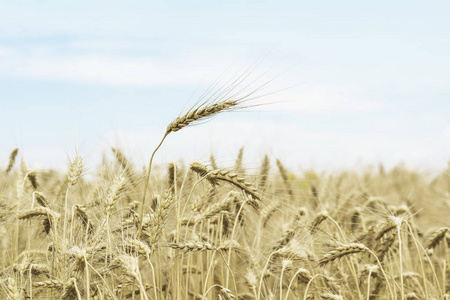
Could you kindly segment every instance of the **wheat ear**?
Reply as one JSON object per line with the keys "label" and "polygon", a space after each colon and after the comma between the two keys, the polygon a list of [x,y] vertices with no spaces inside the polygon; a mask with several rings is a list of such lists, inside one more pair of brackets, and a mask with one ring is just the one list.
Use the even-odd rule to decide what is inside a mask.
{"label": "wheat ear", "polygon": [[49,280],[45,281],[39,282],[34,282],[33,285],[33,287],[47,288],[54,289],[63,289],[64,285],[64,284],[62,281],[58,280]]}
{"label": "wheat ear", "polygon": [[171,193],[174,194],[175,194],[176,186],[176,181],[177,169],[177,164],[174,162],[168,164],[168,187],[169,188]]}
{"label": "wheat ear", "polygon": [[66,233],[68,222],[69,217],[67,215],[69,210],[68,209],[68,197],[70,188],[76,184],[81,176],[83,168],[83,164],[81,156],[77,155],[76,155],[74,159],[70,164],[70,166],[69,173],[67,177],[67,186],[64,201],[64,212],[63,235],[63,239],[67,238],[66,237]]}
{"label": "wheat ear", "polygon": [[264,189],[267,181],[268,176],[270,169],[270,161],[268,156],[266,154],[265,156],[262,163],[260,173],[260,180],[258,186],[258,188]]}
{"label": "wheat ear", "polygon": [[227,101],[223,101],[218,103],[214,103],[207,105],[201,106],[197,108],[194,108],[183,116],[177,118],[167,126],[166,135],[170,134],[169,133],[178,131],[187,126],[213,116],[222,112],[230,110],[235,107],[239,104],[239,100],[231,100]]}
{"label": "wheat ear", "polygon": [[82,222],[83,225],[85,226],[89,233],[93,233],[94,231],[94,227],[90,221],[87,212],[86,213],[87,209],[84,205],[74,205],[76,216],[79,217]]}
{"label": "wheat ear", "polygon": [[288,228],[282,235],[273,248],[274,251],[281,249],[281,248],[289,243],[295,235],[298,230],[300,224],[299,222],[302,217],[306,215],[306,210],[303,208],[299,208],[297,214],[296,214],[294,219],[290,224]]}
{"label": "wheat ear", "polygon": [[144,243],[136,239],[128,239],[130,240],[126,240],[124,245],[126,249],[127,249],[138,254],[143,255],[146,257],[150,257],[151,252],[152,252],[151,248]]}
{"label": "wheat ear", "polygon": [[[192,170],[196,172],[205,178],[209,181],[214,184],[218,181],[225,181],[239,188],[256,200],[261,200],[256,188],[251,184],[245,181],[245,179],[227,170],[208,170],[205,166],[198,162],[193,162],[190,166]],[[257,205],[259,204],[255,203]]]}
{"label": "wheat ear", "polygon": [[221,287],[220,292],[226,300],[233,300],[238,299],[238,297],[232,293],[233,292],[229,289],[224,287]]}
{"label": "wheat ear", "polygon": [[239,151],[235,164],[235,169],[238,174],[244,174],[243,163],[244,146],[239,149]]}
{"label": "wheat ear", "polygon": [[35,171],[28,171],[26,175],[30,183],[34,190],[36,190],[38,187],[37,172]]}
{"label": "wheat ear", "polygon": [[330,216],[326,210],[323,211],[318,213],[314,218],[309,226],[311,234],[314,234],[316,231],[318,226]]}
{"label": "wheat ear", "polygon": [[126,187],[125,182],[125,178],[122,176],[117,176],[114,180],[113,184],[110,187],[105,199],[105,203],[107,211],[111,211],[117,202],[118,200],[125,190]]}
{"label": "wheat ear", "polygon": [[210,159],[210,163],[212,168],[214,169],[218,169],[217,164],[215,158],[215,157],[211,152]]}
{"label": "wheat ear", "polygon": [[5,290],[6,290],[6,294],[10,299],[15,300],[19,300],[20,297],[16,281],[14,278],[10,277],[8,277],[6,281]]}
{"label": "wheat ear", "polygon": [[149,221],[149,222],[143,223],[143,229],[148,229],[148,234],[146,230],[146,232],[149,236],[151,245],[159,241],[162,235],[163,230],[165,225],[166,225],[168,214],[171,208],[174,198],[173,194],[169,193],[164,196],[163,200],[159,204],[159,205],[156,209],[155,213]]}
{"label": "wheat ear", "polygon": [[202,219],[209,219],[224,211],[228,211],[229,210],[231,205],[237,201],[236,198],[238,197],[232,193],[232,194],[227,196],[225,199],[220,202],[213,204],[206,208],[202,216]]}
{"label": "wheat ear", "polygon": [[19,214],[18,219],[23,220],[42,217],[47,218],[51,217],[53,219],[51,220],[56,220],[60,217],[59,213],[56,212],[48,208],[44,207],[37,207],[39,208],[34,208]]}
{"label": "wheat ear", "polygon": [[375,236],[375,240],[377,240],[384,236],[388,232],[397,228],[399,220],[401,220],[397,217],[394,217],[390,216],[383,224]]}
{"label": "wheat ear", "polygon": [[16,159],[17,153],[18,155],[19,148],[15,148],[11,153],[9,158],[9,162],[8,166],[6,170],[6,173],[9,173],[13,167]]}
{"label": "wheat ear", "polygon": [[187,241],[189,242],[181,243],[170,243],[168,246],[173,249],[186,251],[189,252],[195,252],[209,250],[214,250],[214,247],[208,242],[201,242]]}
{"label": "wheat ear", "polygon": [[33,199],[36,200],[37,203],[43,207],[51,208],[49,203],[47,199],[44,194],[43,194],[39,192],[35,191],[34,193],[33,191]]}
{"label": "wheat ear", "polygon": [[443,240],[449,228],[445,227],[444,227],[437,230],[432,234],[430,239],[426,245],[426,249],[433,249],[439,244],[441,240]]}
{"label": "wheat ear", "polygon": [[83,168],[83,164],[82,159],[79,155],[76,155],[76,156],[72,162],[70,164],[70,168],[68,176],[68,180],[69,186],[74,186],[78,181],[81,176]]}
{"label": "wheat ear", "polygon": [[[242,90],[234,94],[230,95],[230,94],[239,84],[239,82],[230,87],[223,93],[216,96],[211,100],[203,102],[199,106],[191,108],[188,112],[180,117],[178,117],[167,126],[166,131],[160,142],[151,155],[148,167],[145,183],[142,201],[141,212],[140,211],[141,220],[143,219],[146,196],[151,174],[151,169],[154,156],[165,140],[170,133],[179,131],[183,128],[200,122],[201,121],[206,120],[220,113],[239,108],[239,105],[248,99],[261,88],[258,88],[244,95],[241,95]],[[142,224],[140,224],[138,232],[138,236],[139,238],[142,230]]]}
{"label": "wheat ear", "polygon": [[291,200],[292,201],[294,201],[294,193],[290,182],[289,179],[288,173],[286,169],[282,163],[278,158],[276,161],[276,163],[277,165],[281,176],[288,193]]}
{"label": "wheat ear", "polygon": [[112,148],[112,150],[117,160],[120,164],[124,170],[127,177],[129,181],[133,187],[136,187],[135,173],[134,172],[131,164],[124,154],[123,154],[121,150],[116,148]]}
{"label": "wheat ear", "polygon": [[324,294],[320,294],[320,298],[322,299],[331,300],[344,300],[344,299],[341,295],[337,295],[329,293],[322,293]]}
{"label": "wheat ear", "polygon": [[14,164],[16,161],[17,153],[19,153],[19,148],[15,148],[11,153],[9,156],[9,160],[8,167],[6,169],[6,173],[7,175],[12,168],[13,168]]}
{"label": "wheat ear", "polygon": [[356,243],[351,243],[339,247],[331,251],[322,258],[319,262],[319,266],[324,266],[328,263],[340,258],[356,253],[364,252],[368,250],[366,246],[362,244]]}

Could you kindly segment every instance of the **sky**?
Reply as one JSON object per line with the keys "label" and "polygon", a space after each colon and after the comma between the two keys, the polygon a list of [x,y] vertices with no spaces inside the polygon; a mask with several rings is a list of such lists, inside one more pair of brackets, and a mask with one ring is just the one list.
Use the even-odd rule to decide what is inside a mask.
{"label": "sky", "polygon": [[311,169],[329,170],[375,166],[381,163],[389,167],[401,164],[424,170],[445,169],[450,157],[450,3],[446,1],[347,1],[69,1],[0,1],[0,167],[6,166],[9,154],[17,146],[28,165],[34,168],[66,168],[68,158],[77,152],[84,157],[87,168],[94,168],[104,154],[111,155],[110,147],[118,147],[138,164],[146,163],[170,122],[191,107],[209,87],[226,88],[228,80],[247,74],[243,87],[248,91],[264,86],[251,107],[217,116],[208,122],[175,133],[167,139],[156,158],[157,164],[183,159],[186,163],[195,160],[206,161],[212,152],[221,167],[231,167],[240,147],[245,147],[244,162],[248,168],[257,168],[266,153],[272,160],[279,158],[293,171]]}

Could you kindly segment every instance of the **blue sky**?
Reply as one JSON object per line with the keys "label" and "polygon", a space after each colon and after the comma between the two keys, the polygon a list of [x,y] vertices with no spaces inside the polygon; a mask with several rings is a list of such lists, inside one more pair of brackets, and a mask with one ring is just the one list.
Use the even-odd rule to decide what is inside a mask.
{"label": "blue sky", "polygon": [[28,164],[36,168],[65,166],[66,158],[77,150],[86,158],[88,166],[93,166],[110,146],[119,146],[139,163],[145,162],[169,122],[186,108],[225,70],[234,76],[255,62],[259,62],[249,79],[261,76],[260,83],[272,79],[282,72],[264,91],[269,92],[287,89],[260,99],[261,103],[276,103],[220,116],[201,126],[193,127],[170,137],[157,159],[162,163],[183,158],[187,161],[205,160],[213,151],[223,167],[230,166],[239,148],[245,146],[247,167],[256,167],[264,153],[285,160],[295,171],[312,167],[323,169],[349,168],[382,162],[389,166],[401,163],[426,169],[444,168],[450,157],[450,5],[447,1],[187,1],[0,1],[0,147],[0,154],[5,164],[11,150],[18,145]]}

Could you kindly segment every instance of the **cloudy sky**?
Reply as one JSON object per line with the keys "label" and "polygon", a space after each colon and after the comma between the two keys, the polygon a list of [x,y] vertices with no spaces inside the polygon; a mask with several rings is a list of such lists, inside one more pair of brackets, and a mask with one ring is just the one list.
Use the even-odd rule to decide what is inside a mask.
{"label": "cloudy sky", "polygon": [[[195,102],[222,73],[234,79],[249,67],[256,66],[247,79],[252,89],[271,81],[262,91],[269,95],[254,101],[263,105],[221,115],[207,123],[186,129],[170,136],[156,160],[162,163],[180,159],[205,161],[212,151],[222,167],[231,166],[239,148],[245,146],[245,161],[248,168],[257,167],[264,153],[285,161],[293,170],[351,168],[381,163],[391,166],[401,163],[425,169],[445,168],[450,156],[450,5],[448,1],[262,1],[52,1],[0,1],[0,166],[5,165],[11,149],[18,146],[28,164],[36,168],[65,166],[67,158],[77,150],[86,160],[88,167],[92,167],[111,146],[118,146],[138,163],[144,163],[171,121]],[[224,78],[218,86],[227,86]]]}

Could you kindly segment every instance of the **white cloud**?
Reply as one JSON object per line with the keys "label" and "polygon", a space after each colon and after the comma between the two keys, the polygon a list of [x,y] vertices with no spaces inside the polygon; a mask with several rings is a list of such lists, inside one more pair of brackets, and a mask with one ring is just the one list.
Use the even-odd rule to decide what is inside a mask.
{"label": "white cloud", "polygon": [[445,129],[444,128],[443,134],[443,138],[448,140],[450,143],[450,127],[449,127]]}
{"label": "white cloud", "polygon": [[[19,78],[87,83],[121,86],[196,86],[203,82],[210,83],[221,74],[218,70],[228,70],[230,76],[235,76],[244,70],[233,67],[231,62],[225,59],[217,63],[216,58],[205,56],[203,52],[196,55],[191,54],[180,57],[143,57],[92,55],[60,55],[52,55],[52,50],[44,47],[44,49],[36,49],[29,54],[25,54],[6,48],[0,48],[0,62],[3,66],[0,70],[0,77],[7,78]],[[275,105],[262,106],[263,110],[309,113],[352,112],[362,112],[373,111],[382,109],[381,103],[372,100],[359,97],[351,91],[339,86],[310,84],[278,92],[275,91],[286,88],[287,82],[294,82],[296,78],[289,78],[285,83],[283,79],[270,84],[261,94],[274,92],[276,93],[264,97],[263,103],[274,103]],[[114,46],[108,41],[100,41],[85,45],[81,42],[81,47],[109,47]],[[255,88],[271,79],[269,75],[265,75],[252,85]],[[260,74],[256,71],[249,76],[254,78]],[[246,82],[251,82],[252,78],[248,78]]]}
{"label": "white cloud", "polygon": [[[224,84],[228,79],[235,78],[246,70],[239,66],[248,65],[248,62],[240,64],[227,58],[218,59],[200,51],[194,54],[188,53],[162,57],[157,55],[134,56],[130,54],[118,55],[80,54],[81,53],[62,54],[51,47],[35,47],[26,52],[22,51],[3,51],[3,55],[0,55],[0,63],[2,67],[0,71],[0,78],[14,78],[87,83],[106,85],[139,87],[140,86],[197,86],[202,83],[209,84],[223,74],[225,69],[226,76],[220,82]],[[97,44],[80,45],[84,47],[105,47],[111,50],[112,44],[102,41]],[[258,72],[254,72],[250,77],[259,76]],[[129,47],[126,45],[117,45],[118,48],[123,47]],[[248,83],[253,79],[247,78],[246,82]]]}
{"label": "white cloud", "polygon": [[3,55],[4,57],[12,55],[14,51],[13,50],[13,49],[8,47],[2,46],[0,46],[0,59]]}
{"label": "white cloud", "polygon": [[353,92],[342,87],[330,85],[311,85],[298,87],[293,91],[286,91],[266,97],[264,101],[276,103],[262,109],[273,111],[282,111],[306,113],[310,113],[317,114],[335,112],[369,112],[382,110],[385,106],[379,101],[359,97]]}
{"label": "white cloud", "polygon": [[69,42],[69,46],[75,50],[79,50],[95,52],[102,51],[112,51],[116,50],[125,51],[141,51],[145,50],[151,53],[153,51],[162,51],[162,47],[165,45],[160,45],[156,46],[153,39],[136,39],[114,38],[116,39],[108,38],[100,38],[102,37],[93,39],[95,38],[74,39]]}
{"label": "white cloud", "polygon": [[176,66],[172,64],[162,62],[149,58],[119,58],[89,55],[85,56],[52,57],[44,56],[26,56],[10,55],[4,57],[1,62],[2,66],[0,73],[0,77],[10,77],[47,80],[66,81],[111,85],[134,86],[171,85],[191,84],[200,82],[200,72],[190,72],[189,75],[185,73],[189,68],[189,63],[181,66]]}

